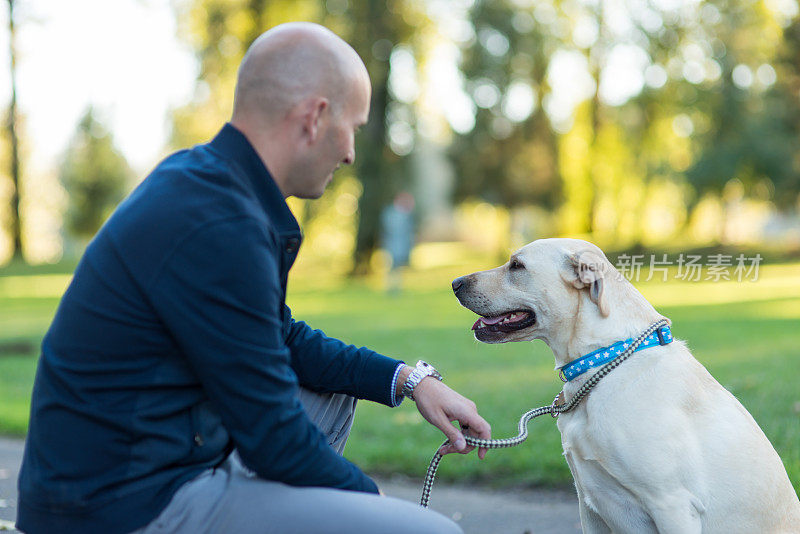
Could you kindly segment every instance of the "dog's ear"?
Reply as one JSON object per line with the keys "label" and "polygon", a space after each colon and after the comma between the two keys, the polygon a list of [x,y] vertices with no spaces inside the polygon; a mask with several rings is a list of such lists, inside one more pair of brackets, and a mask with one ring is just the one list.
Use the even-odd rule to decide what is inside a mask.
{"label": "dog's ear", "polygon": [[593,251],[585,251],[572,254],[568,257],[566,269],[562,273],[563,279],[577,289],[588,288],[590,300],[596,304],[602,316],[607,317],[609,313],[608,304],[604,294],[605,279],[607,268],[607,264],[605,259]]}

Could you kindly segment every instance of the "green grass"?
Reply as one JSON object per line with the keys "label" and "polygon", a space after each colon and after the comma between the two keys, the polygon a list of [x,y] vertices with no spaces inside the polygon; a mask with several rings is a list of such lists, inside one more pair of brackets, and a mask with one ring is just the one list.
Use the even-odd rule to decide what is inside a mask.
{"label": "green grass", "polygon": [[[469,272],[470,266],[409,273],[405,283],[409,290],[394,297],[383,294],[375,280],[357,283],[315,279],[305,273],[291,279],[288,299],[295,316],[342,339],[411,362],[423,357],[442,370],[447,383],[476,402],[482,415],[492,424],[494,437],[515,436],[518,417],[528,409],[550,403],[561,385],[554,372],[551,351],[542,342],[488,345],[475,342],[469,330],[475,316],[459,306],[448,287],[453,276]],[[688,341],[694,354],[724,386],[734,393],[754,416],[783,459],[795,488],[800,488],[800,344],[800,264],[763,265],[758,282],[646,282],[637,285],[660,311],[672,319],[675,336]],[[433,453],[443,439],[440,432],[423,421],[410,401],[395,410],[364,402],[359,407],[345,455],[371,473],[400,473],[421,478]],[[516,448],[490,452],[482,463],[474,456],[451,455],[443,460],[438,477],[515,485],[565,485],[571,480],[561,453],[560,436],[551,417],[532,421],[529,441]],[[17,278],[0,277],[0,340],[40,342],[68,279],[59,273],[28,275],[16,271]],[[36,358],[33,354],[0,355],[0,433],[24,434]]]}

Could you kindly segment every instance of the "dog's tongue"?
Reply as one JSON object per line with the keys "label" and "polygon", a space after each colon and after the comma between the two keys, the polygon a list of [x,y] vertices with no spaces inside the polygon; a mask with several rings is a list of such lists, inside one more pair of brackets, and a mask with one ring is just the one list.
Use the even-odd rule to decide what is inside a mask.
{"label": "dog's tongue", "polygon": [[483,317],[482,320],[483,323],[489,325],[497,324],[510,314],[505,314],[495,317]]}
{"label": "dog's tongue", "polygon": [[481,327],[481,324],[486,325],[492,325],[496,324],[500,322],[510,314],[505,314],[500,316],[492,317],[480,317],[474,324],[472,328],[473,330]]}

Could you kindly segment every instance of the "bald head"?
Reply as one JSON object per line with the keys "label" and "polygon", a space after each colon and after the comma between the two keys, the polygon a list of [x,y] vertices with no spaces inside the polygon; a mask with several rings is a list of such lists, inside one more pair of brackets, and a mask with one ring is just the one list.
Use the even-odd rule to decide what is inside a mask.
{"label": "bald head", "polygon": [[246,53],[239,71],[231,124],[245,136],[260,157],[284,196],[315,198],[320,196],[340,166],[352,164],[355,159],[355,131],[368,121],[371,90],[367,71],[359,56],[348,44],[324,27],[309,23],[290,23],[275,27],[259,37]]}
{"label": "bald head", "polygon": [[310,97],[323,97],[329,100],[332,113],[340,113],[353,85],[368,79],[366,69],[358,54],[344,41],[328,29],[313,23],[297,22],[279,25],[261,35],[249,48],[239,69],[233,113],[234,121],[247,117],[248,121],[258,120],[263,126],[274,124],[287,114],[295,105]]}

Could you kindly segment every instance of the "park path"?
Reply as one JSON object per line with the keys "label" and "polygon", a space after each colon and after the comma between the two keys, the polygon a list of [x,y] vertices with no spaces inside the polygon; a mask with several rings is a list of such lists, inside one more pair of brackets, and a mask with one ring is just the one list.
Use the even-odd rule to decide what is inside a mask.
{"label": "park path", "polygon": [[8,439],[0,437],[0,531],[4,530],[3,526],[8,526],[13,525],[13,521],[16,516],[16,481],[22,457],[22,453],[24,442],[20,440]]}
{"label": "park path", "polygon": [[[581,532],[576,497],[572,491],[526,490],[492,490],[485,488],[458,487],[451,485],[435,484],[431,499],[431,508],[436,510],[456,520],[467,534],[575,534]],[[11,525],[16,516],[16,481],[23,450],[24,442],[18,439],[0,438],[0,532],[4,524]],[[422,482],[398,477],[376,480],[386,494],[414,502],[418,501]]]}

